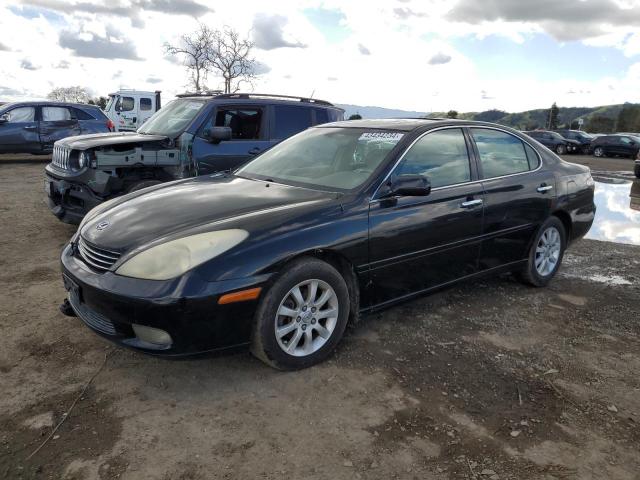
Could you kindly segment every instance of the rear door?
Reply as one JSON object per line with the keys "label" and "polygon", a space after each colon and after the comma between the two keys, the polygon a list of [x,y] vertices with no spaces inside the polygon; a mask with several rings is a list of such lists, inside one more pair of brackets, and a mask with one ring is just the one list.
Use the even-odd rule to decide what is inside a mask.
{"label": "rear door", "polygon": [[474,142],[474,149],[479,161],[479,167],[485,199],[483,237],[480,259],[480,270],[486,270],[519,261],[526,257],[532,237],[542,223],[550,216],[552,203],[555,196],[555,178],[552,172],[545,167],[536,151],[529,144],[512,134],[498,129],[486,127],[471,127],[469,131]]}
{"label": "rear door", "polygon": [[31,152],[35,153],[41,151],[38,129],[38,125],[36,120],[37,110],[36,106],[22,106],[11,109],[3,114],[9,119],[5,122],[0,123],[0,151],[10,153],[14,153]]}
{"label": "rear door", "polygon": [[426,133],[409,148],[390,177],[406,174],[420,174],[428,178],[432,185],[432,193],[423,197],[397,197],[372,200],[369,213],[370,229],[370,270],[375,289],[374,304],[381,304],[439,286],[476,272],[480,247],[483,217],[483,195],[481,183],[477,181],[475,163],[471,162],[469,141],[461,128],[446,128]]}
{"label": "rear door", "polygon": [[155,105],[154,107],[155,99],[153,96],[140,96],[138,100],[138,116],[136,124],[136,128],[139,128],[155,111]]}
{"label": "rear door", "polygon": [[51,150],[55,141],[71,136],[80,135],[81,131],[78,120],[73,112],[70,108],[58,106],[49,106],[45,105],[41,107],[41,118],[39,124],[40,139],[44,150]]}
{"label": "rear door", "polygon": [[[271,146],[268,136],[268,125],[267,108],[263,105],[219,105],[198,130],[193,145],[193,158],[198,162],[198,174],[202,175],[234,169],[238,167]],[[232,140],[213,143],[207,139],[206,131],[214,126],[226,126],[232,129]]]}

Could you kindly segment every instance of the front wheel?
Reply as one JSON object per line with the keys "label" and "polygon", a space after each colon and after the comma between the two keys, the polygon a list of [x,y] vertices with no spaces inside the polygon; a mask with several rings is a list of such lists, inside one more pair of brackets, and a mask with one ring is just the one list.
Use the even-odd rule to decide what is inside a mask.
{"label": "front wheel", "polygon": [[593,151],[594,156],[599,157],[599,158],[604,156],[604,149],[601,147],[596,147]]}
{"label": "front wheel", "polygon": [[314,258],[305,258],[296,261],[290,265],[264,295],[257,309],[252,342],[252,353],[257,357],[272,367],[283,370],[294,370],[309,367],[324,360],[334,349],[342,337],[348,320],[350,306],[348,289],[345,280],[339,272],[329,264]]}
{"label": "front wheel", "polygon": [[566,232],[563,224],[557,217],[553,216],[546,220],[538,231],[531,246],[525,267],[518,275],[519,279],[525,283],[538,287],[546,286],[555,275],[560,266],[566,246]]}
{"label": "front wheel", "polygon": [[557,145],[556,148],[556,153],[559,155],[563,155],[565,154],[567,150],[565,145]]}

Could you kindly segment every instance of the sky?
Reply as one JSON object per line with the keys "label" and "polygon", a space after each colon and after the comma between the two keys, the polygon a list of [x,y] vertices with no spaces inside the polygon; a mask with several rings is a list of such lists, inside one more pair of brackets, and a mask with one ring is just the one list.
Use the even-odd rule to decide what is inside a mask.
{"label": "sky", "polygon": [[[162,90],[164,102],[188,88],[188,76],[179,58],[165,56],[164,43],[179,44],[180,36],[194,31],[200,22],[218,30],[228,26],[254,42],[253,55],[260,67],[253,92],[311,96],[334,102],[420,111],[480,111],[495,108],[512,112],[547,107],[554,101],[561,106],[589,106],[640,101],[640,0],[371,0],[359,1],[337,0],[248,0],[240,2],[195,0],[0,0],[0,101],[44,98],[53,88],[80,85],[98,97],[123,88]],[[206,82],[209,89],[221,88],[222,80],[211,75]]]}

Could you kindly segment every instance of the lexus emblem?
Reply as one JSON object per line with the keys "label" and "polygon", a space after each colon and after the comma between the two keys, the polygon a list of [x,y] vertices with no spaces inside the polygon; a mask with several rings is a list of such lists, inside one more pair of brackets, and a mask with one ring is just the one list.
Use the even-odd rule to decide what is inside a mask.
{"label": "lexus emblem", "polygon": [[96,229],[101,231],[102,230],[106,229],[110,224],[109,221],[105,221],[102,221],[96,225]]}

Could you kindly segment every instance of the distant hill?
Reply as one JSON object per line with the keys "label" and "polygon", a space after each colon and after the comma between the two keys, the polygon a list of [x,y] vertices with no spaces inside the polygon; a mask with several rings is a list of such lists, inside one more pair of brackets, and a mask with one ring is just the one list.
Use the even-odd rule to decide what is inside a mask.
{"label": "distant hill", "polygon": [[[639,105],[626,103],[593,107],[560,107],[559,118],[558,122],[559,126],[569,125],[579,118],[583,119],[583,129],[594,132],[614,131],[619,114],[624,106]],[[492,122],[524,130],[532,130],[538,128],[545,128],[549,112],[549,108],[532,110],[516,113],[511,113],[499,110],[491,110],[480,112],[473,112],[459,113],[458,118],[463,119]],[[344,104],[339,106],[345,110],[345,118],[357,113],[364,118],[393,118],[408,117],[412,118],[427,117],[446,117],[446,112],[435,112],[429,113],[386,108],[371,106],[363,106]],[[573,128],[577,128],[577,123],[573,123]]]}
{"label": "distant hill", "polygon": [[358,114],[367,119],[399,118],[417,118],[429,115],[425,112],[410,111],[395,109],[391,109],[372,106],[362,106],[346,104],[336,105],[345,110],[345,118],[349,118],[350,115]]}
{"label": "distant hill", "polygon": [[[573,122],[573,128],[577,128],[577,119],[582,118],[584,123],[582,128],[588,131],[601,131],[603,127],[603,122],[611,124],[611,128],[615,130],[615,124],[621,110],[625,106],[636,105],[628,103],[593,107],[560,107],[558,122],[559,126],[568,126]],[[510,113],[498,110],[492,110],[481,112],[469,112],[459,114],[458,118],[472,120],[493,122],[523,130],[532,130],[538,128],[545,128],[548,119],[549,109],[538,109],[515,113]],[[442,112],[434,112],[431,116],[447,116]]]}

